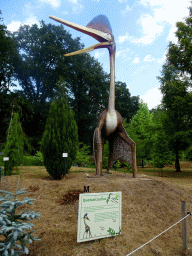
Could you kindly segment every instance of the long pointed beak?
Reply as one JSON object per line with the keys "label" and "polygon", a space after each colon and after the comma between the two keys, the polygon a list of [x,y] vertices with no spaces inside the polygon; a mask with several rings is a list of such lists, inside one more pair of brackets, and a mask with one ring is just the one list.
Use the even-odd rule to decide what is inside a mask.
{"label": "long pointed beak", "polygon": [[110,45],[112,41],[115,41],[110,33],[107,33],[94,29],[79,25],[76,24],[68,21],[66,21],[60,18],[58,18],[54,16],[49,16],[49,18],[50,18],[61,23],[74,29],[90,36],[91,36],[101,43],[97,44],[94,45],[71,53],[66,54],[63,56],[70,56],[87,52],[91,51],[95,49],[101,48],[105,48]]}
{"label": "long pointed beak", "polygon": [[110,42],[104,42],[102,43],[96,44],[92,46],[85,48],[81,50],[76,51],[71,53],[64,54],[64,56],[70,56],[79,54],[89,52],[95,50],[93,49],[106,48],[106,46],[110,45]]}

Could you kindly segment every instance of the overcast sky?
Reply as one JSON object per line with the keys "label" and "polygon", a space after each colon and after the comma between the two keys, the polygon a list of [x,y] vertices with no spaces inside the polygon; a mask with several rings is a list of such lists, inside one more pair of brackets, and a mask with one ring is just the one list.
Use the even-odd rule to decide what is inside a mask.
{"label": "overcast sky", "polygon": [[[126,82],[132,96],[140,95],[141,99],[148,104],[149,109],[157,106],[161,100],[161,95],[157,78],[162,70],[169,41],[176,42],[175,34],[177,21],[183,21],[189,14],[188,8],[191,4],[189,0],[117,0],[1,0],[0,8],[5,24],[10,31],[16,31],[20,25],[27,24],[31,25],[35,23],[39,24],[39,20],[44,20],[46,24],[51,23],[55,25],[60,24],[50,19],[48,15],[51,15],[85,26],[96,16],[102,14],[107,16],[110,22],[116,43],[116,81]],[[99,49],[89,53],[93,56],[100,62],[106,72],[109,73],[109,54],[107,49]],[[64,28],[71,33],[73,38],[81,37],[81,42],[87,47],[98,42],[90,37],[68,27]]]}

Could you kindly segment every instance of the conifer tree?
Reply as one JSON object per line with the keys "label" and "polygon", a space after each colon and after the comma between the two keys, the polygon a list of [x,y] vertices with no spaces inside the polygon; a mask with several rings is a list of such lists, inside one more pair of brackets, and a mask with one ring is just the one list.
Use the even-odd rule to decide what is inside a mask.
{"label": "conifer tree", "polygon": [[19,165],[22,159],[23,155],[24,140],[23,136],[23,132],[21,124],[19,120],[19,114],[17,113],[13,113],[12,111],[12,115],[8,131],[7,142],[5,146],[4,153],[8,158],[9,156],[9,160],[7,163],[7,171],[6,175],[11,175],[14,167],[15,166]]}
{"label": "conifer tree", "polygon": [[65,100],[63,100],[61,96],[51,103],[49,114],[46,125],[41,144],[41,151],[43,155],[44,163],[48,173],[55,179],[61,179],[63,176],[65,171],[64,168],[64,160],[61,153],[67,152],[68,156],[66,159],[66,165],[65,163],[66,173],[67,173],[76,157],[78,141],[78,134],[77,125],[72,110],[68,106]]}

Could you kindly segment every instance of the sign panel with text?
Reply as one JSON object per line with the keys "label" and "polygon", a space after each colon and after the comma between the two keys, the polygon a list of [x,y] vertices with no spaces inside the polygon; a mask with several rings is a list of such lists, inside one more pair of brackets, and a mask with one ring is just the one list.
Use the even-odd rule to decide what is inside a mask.
{"label": "sign panel with text", "polygon": [[112,236],[121,234],[121,211],[122,191],[114,192],[90,193],[85,193],[79,194],[79,200],[78,219],[77,242],[83,242],[91,240],[99,239]]}

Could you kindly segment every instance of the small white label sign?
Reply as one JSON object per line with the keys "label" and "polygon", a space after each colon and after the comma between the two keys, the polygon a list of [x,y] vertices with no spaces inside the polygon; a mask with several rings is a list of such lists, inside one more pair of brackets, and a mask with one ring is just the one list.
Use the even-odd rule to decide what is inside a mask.
{"label": "small white label sign", "polygon": [[3,157],[3,161],[9,161],[9,157]]}
{"label": "small white label sign", "polygon": [[68,157],[68,153],[64,153],[63,152],[62,157]]}
{"label": "small white label sign", "polygon": [[120,191],[118,192],[114,192],[92,193],[85,193],[79,194],[79,200],[78,219],[77,242],[83,242],[91,240],[99,239],[112,236],[121,234],[121,210],[122,192]]}

